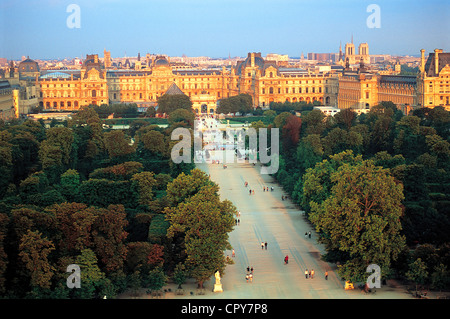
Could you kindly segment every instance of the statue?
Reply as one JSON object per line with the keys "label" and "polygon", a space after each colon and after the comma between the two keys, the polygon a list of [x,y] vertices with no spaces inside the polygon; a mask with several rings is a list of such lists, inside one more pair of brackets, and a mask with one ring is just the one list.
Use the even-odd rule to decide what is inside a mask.
{"label": "statue", "polygon": [[216,271],[215,275],[216,281],[217,282],[214,284],[219,285],[221,284],[220,272],[218,271]]}
{"label": "statue", "polygon": [[214,289],[213,292],[223,292],[222,284],[221,283],[220,272],[218,271],[215,272],[215,277],[216,281],[214,285]]}

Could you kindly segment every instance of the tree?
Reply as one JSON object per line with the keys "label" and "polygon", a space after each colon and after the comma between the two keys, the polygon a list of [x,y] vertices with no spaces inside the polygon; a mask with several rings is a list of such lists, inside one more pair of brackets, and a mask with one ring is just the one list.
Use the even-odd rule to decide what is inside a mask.
{"label": "tree", "polygon": [[175,207],[169,207],[165,209],[165,213],[170,223],[170,226],[167,232],[169,238],[174,237],[175,233],[180,232],[184,234],[187,258],[185,263],[189,270],[191,275],[196,279],[200,288],[203,288],[204,281],[208,279],[218,270],[223,274],[225,266],[225,260],[223,251],[231,248],[228,239],[228,233],[233,229],[234,221],[234,216],[237,212],[232,203],[227,200],[220,201],[217,185],[207,185],[200,188],[197,193],[186,199]]}
{"label": "tree", "polygon": [[[329,175],[329,195],[317,201],[313,199],[310,203],[311,209],[310,219],[320,234],[321,241],[326,244],[327,251],[338,251],[343,253],[347,256],[338,271],[341,276],[349,280],[359,281],[364,279],[366,267],[370,264],[374,263],[380,266],[384,276],[388,273],[392,260],[397,259],[405,244],[405,237],[400,235],[401,227],[400,219],[402,212],[403,189],[401,184],[396,184],[388,169],[375,166],[371,160],[363,160],[355,165],[344,163]],[[321,188],[325,186],[316,179],[316,190],[320,192]],[[312,184],[309,180],[304,186],[304,191],[311,188]],[[307,179],[311,179],[313,171],[309,171]]]}
{"label": "tree", "polygon": [[135,148],[131,142],[130,138],[126,136],[124,132],[120,130],[108,132],[104,134],[104,140],[105,146],[110,158],[119,157],[124,157],[131,154],[135,152]]}
{"label": "tree", "polygon": [[163,252],[163,247],[159,245],[146,242],[131,242],[127,244],[127,250],[126,265],[129,272],[133,272],[138,271],[144,274],[148,274],[148,272],[156,267],[160,266],[164,263]]}
{"label": "tree", "polygon": [[338,124],[339,125],[343,127],[348,131],[350,130],[352,126],[355,122],[357,115],[352,109],[348,108],[344,109],[339,112],[335,114],[334,118]]}
{"label": "tree", "polygon": [[226,114],[231,113],[238,113],[244,114],[253,110],[252,97],[248,94],[243,94],[241,93],[236,96],[228,97],[230,98],[221,99],[218,104],[217,111],[218,114],[222,113]]}
{"label": "tree", "polygon": [[192,103],[190,99],[187,95],[183,94],[175,94],[173,95],[165,94],[157,99],[158,107],[156,111],[159,114],[169,114],[174,111],[178,109],[184,109],[192,111]]}
{"label": "tree", "polygon": [[303,118],[303,122],[306,126],[306,134],[317,134],[321,135],[325,129],[325,123],[324,121],[326,117],[324,113],[320,110],[314,109],[306,114]]}
{"label": "tree", "polygon": [[92,226],[93,249],[98,257],[104,271],[108,274],[122,269],[125,258],[126,260],[127,249],[125,241],[128,235],[124,228],[129,224],[126,217],[125,209],[123,205],[110,205],[105,209],[98,209],[98,214]]}
{"label": "tree", "polygon": [[8,228],[7,226],[9,222],[8,214],[0,213],[0,294],[3,294],[6,290],[6,275],[5,277],[7,267],[8,265],[8,256],[5,251],[5,240],[7,233],[6,233]]}
{"label": "tree", "polygon": [[168,147],[164,134],[158,131],[152,130],[150,130],[140,136],[140,140],[146,150],[150,151],[151,154],[156,155],[166,156],[169,152],[168,151]]}
{"label": "tree", "polygon": [[154,172],[142,172],[140,173],[134,174],[131,180],[137,189],[138,195],[138,200],[140,205],[146,205],[149,207],[152,207],[154,194],[153,188],[157,185],[157,181],[154,176]]}
{"label": "tree", "polygon": [[286,123],[287,119],[292,115],[290,112],[284,112],[279,114],[274,118],[273,122],[275,127],[278,128],[282,129]]}
{"label": "tree", "polygon": [[157,291],[161,289],[165,284],[167,280],[167,276],[164,274],[163,270],[159,268],[155,268],[149,272],[147,282],[147,287],[152,291]]}
{"label": "tree", "polygon": [[92,248],[93,246],[92,226],[97,216],[97,209],[88,207],[86,204],[80,203],[63,203],[61,204],[56,204],[46,209],[47,212],[54,215],[58,221],[59,229],[62,233],[62,237],[58,244],[60,251],[72,254],[77,251],[80,251],[87,248]]}
{"label": "tree", "polygon": [[169,113],[168,119],[169,125],[173,125],[180,122],[184,123],[189,127],[193,127],[194,125],[195,116],[193,112],[189,110],[185,109],[177,109]]}
{"label": "tree", "polygon": [[287,151],[288,150],[292,147],[296,147],[299,141],[300,137],[300,132],[302,124],[302,122],[300,118],[292,114],[286,118],[285,123],[282,128],[283,145],[285,150]]}
{"label": "tree", "polygon": [[178,289],[182,289],[182,285],[186,280],[186,274],[185,267],[182,263],[178,263],[176,267],[175,268],[172,279],[178,285]]}
{"label": "tree", "polygon": [[55,250],[55,245],[38,231],[33,231],[29,230],[21,239],[19,247],[19,256],[30,274],[30,284],[33,286],[37,286],[43,288],[50,288],[51,284],[51,278],[53,277],[55,268],[50,264],[49,257],[50,253]]}
{"label": "tree", "polygon": [[170,206],[175,206],[179,203],[184,201],[191,196],[197,193],[202,187],[213,184],[213,182],[209,180],[209,178],[207,174],[199,169],[194,169],[188,174],[182,173],[179,175],[167,185],[167,199]]}
{"label": "tree", "polygon": [[81,280],[82,286],[86,286],[86,282],[94,285],[95,286],[99,286],[101,282],[105,279],[105,275],[100,269],[98,265],[98,260],[96,254],[90,249],[81,249],[81,254],[76,257],[76,264],[80,266],[81,276]]}
{"label": "tree", "polygon": [[407,279],[408,279],[416,283],[415,290],[417,296],[418,286],[419,285],[423,285],[427,279],[428,277],[428,273],[427,268],[424,262],[419,258],[413,262],[409,264],[409,269],[407,273],[406,274]]}
{"label": "tree", "polygon": [[80,181],[80,177],[77,171],[73,169],[70,169],[61,175],[61,192],[63,196],[65,196],[66,199],[71,202],[76,198],[77,198],[78,193],[78,189],[81,183]]}

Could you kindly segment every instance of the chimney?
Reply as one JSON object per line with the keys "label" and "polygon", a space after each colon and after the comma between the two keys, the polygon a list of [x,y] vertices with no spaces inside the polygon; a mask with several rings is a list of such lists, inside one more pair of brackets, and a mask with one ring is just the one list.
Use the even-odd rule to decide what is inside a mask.
{"label": "chimney", "polygon": [[426,70],[424,70],[425,64],[425,50],[423,49],[420,50],[421,54],[420,69],[421,74],[422,73]]}
{"label": "chimney", "polygon": [[254,67],[255,65],[255,53],[251,53],[251,67]]}
{"label": "chimney", "polygon": [[443,50],[441,49],[435,49],[434,51],[435,55],[434,57],[435,71],[435,75],[437,76],[439,72],[439,58],[438,54],[443,52]]}

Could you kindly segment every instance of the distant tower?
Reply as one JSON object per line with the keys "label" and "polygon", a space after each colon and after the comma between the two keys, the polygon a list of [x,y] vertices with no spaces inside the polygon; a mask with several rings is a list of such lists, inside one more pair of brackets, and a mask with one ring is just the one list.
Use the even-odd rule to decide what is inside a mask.
{"label": "distant tower", "polygon": [[342,61],[343,57],[342,46],[341,40],[340,42],[339,53],[339,57],[338,61]]}
{"label": "distant tower", "polygon": [[10,64],[10,70],[9,68],[10,74],[10,78],[14,78],[15,72],[14,62],[11,59]]}
{"label": "distant tower", "polygon": [[138,61],[140,61],[140,52],[138,52],[137,62]]}
{"label": "distant tower", "polygon": [[104,62],[105,68],[110,68],[111,66],[111,58],[110,51],[108,51],[104,50]]}
{"label": "distant tower", "polygon": [[394,66],[394,70],[396,73],[400,73],[401,71],[401,65],[399,60],[397,57],[396,62]]}
{"label": "distant tower", "polygon": [[360,64],[359,73],[363,73],[366,72],[366,68],[364,63],[364,59],[361,55],[360,62]]}

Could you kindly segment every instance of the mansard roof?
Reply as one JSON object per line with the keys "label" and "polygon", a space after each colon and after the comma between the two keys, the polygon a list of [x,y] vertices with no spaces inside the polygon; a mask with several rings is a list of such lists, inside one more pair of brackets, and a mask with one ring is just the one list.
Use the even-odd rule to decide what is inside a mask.
{"label": "mansard roof", "polygon": [[[425,72],[428,77],[434,77],[439,75],[435,73],[435,54],[434,52],[429,54],[428,58],[425,65]],[[446,64],[450,65],[450,53],[438,53],[438,70],[439,72],[444,68]]]}

